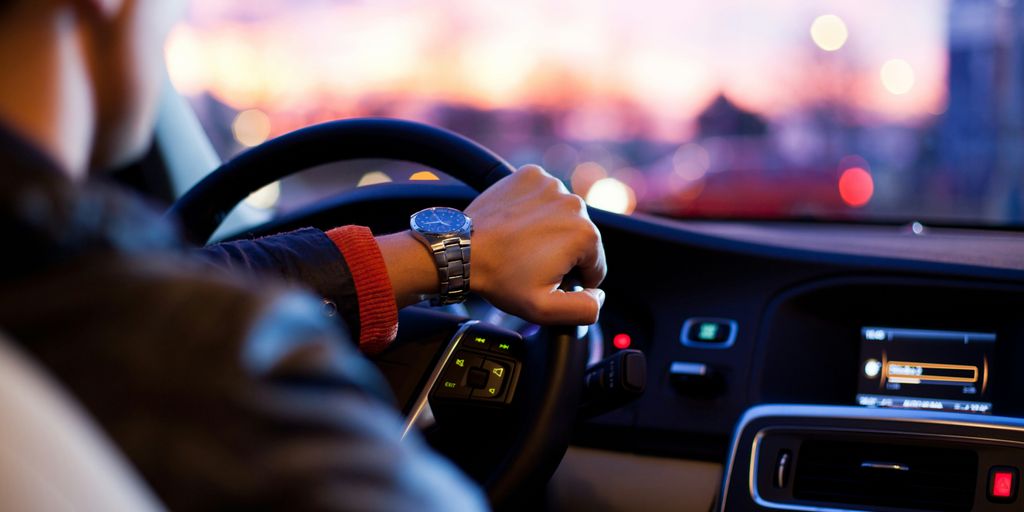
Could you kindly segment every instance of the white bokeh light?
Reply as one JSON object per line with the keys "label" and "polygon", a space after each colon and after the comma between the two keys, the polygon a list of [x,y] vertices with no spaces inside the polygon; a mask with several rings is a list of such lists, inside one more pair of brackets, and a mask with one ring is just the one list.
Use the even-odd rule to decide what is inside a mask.
{"label": "white bokeh light", "polygon": [[255,208],[267,210],[274,208],[279,201],[281,194],[281,187],[280,182],[274,182],[250,194],[245,201],[246,204]]}
{"label": "white bokeh light", "polygon": [[890,59],[883,64],[880,71],[880,78],[885,89],[892,94],[897,95],[901,95],[910,91],[916,83],[915,74],[913,69],[907,61],[902,59]]}
{"label": "white bokeh light", "polygon": [[826,14],[816,18],[811,25],[810,32],[813,41],[821,49],[829,52],[838,50],[844,46],[848,38],[848,30],[844,21],[838,16],[831,14]]}
{"label": "white bokeh light", "polygon": [[616,213],[625,214],[632,213],[636,205],[635,193],[628,185],[614,178],[604,178],[595,182],[589,189],[586,195],[586,202],[596,208]]}
{"label": "white bokeh light", "polygon": [[265,113],[256,109],[251,109],[240,112],[235,118],[232,125],[232,131],[237,141],[242,145],[248,147],[256,146],[267,140],[271,132],[271,122],[269,116]]}
{"label": "white bokeh light", "polygon": [[385,173],[381,171],[371,171],[366,173],[362,176],[356,186],[359,187],[392,182],[393,180]]}

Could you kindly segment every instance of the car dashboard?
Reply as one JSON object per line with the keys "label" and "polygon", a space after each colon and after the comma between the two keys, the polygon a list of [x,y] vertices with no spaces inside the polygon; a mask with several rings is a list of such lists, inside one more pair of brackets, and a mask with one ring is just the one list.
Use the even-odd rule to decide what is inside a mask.
{"label": "car dashboard", "polygon": [[[1021,273],[1024,238],[1012,233],[903,226],[872,226],[710,222],[623,219],[597,214],[609,252],[608,300],[601,323],[606,333],[626,332],[648,356],[648,391],[630,408],[593,421],[592,444],[613,444],[639,452],[727,461],[718,506],[726,510],[786,509],[791,510],[998,510],[1017,501],[1018,474],[1024,458],[1019,445],[1024,407],[1021,395],[1024,362]],[[629,436],[614,435],[614,431],[631,427]]]}
{"label": "car dashboard", "polygon": [[[1024,501],[1017,492],[1024,451],[1024,381],[1024,316],[1024,235],[1009,232],[905,226],[675,220],[641,216],[626,217],[592,209],[591,216],[602,231],[608,260],[607,298],[599,325],[605,355],[626,347],[643,351],[647,359],[647,392],[627,406],[579,424],[573,440],[578,453],[626,454],[651,460],[650,475],[643,488],[652,510],[705,510],[711,501],[724,510],[1003,510]],[[373,226],[378,233],[405,228],[408,214],[428,205],[464,206],[474,196],[466,187],[447,185],[387,185],[367,187],[284,217],[263,229],[271,231],[296,227],[297,220],[327,226],[339,219]],[[717,482],[684,505],[659,463],[670,459],[700,465]],[[587,489],[614,486],[615,469],[597,476],[576,476],[573,485]]]}

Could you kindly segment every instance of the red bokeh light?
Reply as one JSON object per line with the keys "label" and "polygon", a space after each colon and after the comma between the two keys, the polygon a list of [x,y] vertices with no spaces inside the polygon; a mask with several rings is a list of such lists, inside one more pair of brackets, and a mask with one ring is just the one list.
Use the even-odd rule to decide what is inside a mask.
{"label": "red bokeh light", "polygon": [[873,179],[870,173],[862,167],[852,167],[843,171],[839,179],[838,186],[840,195],[843,201],[848,205],[852,207],[861,207],[868,203],[873,195],[874,189]]}
{"label": "red bokeh light", "polygon": [[613,344],[616,348],[621,350],[628,349],[631,345],[631,337],[627,334],[621,333],[614,336],[613,340]]}

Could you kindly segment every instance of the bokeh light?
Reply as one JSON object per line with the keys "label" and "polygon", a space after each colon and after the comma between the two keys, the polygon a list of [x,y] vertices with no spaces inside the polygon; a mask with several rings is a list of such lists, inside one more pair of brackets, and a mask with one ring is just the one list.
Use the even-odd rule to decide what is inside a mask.
{"label": "bokeh light", "polygon": [[576,149],[569,145],[564,143],[560,143],[550,146],[544,153],[542,160],[543,167],[549,172],[555,175],[567,175],[577,165],[579,157],[579,153]]}
{"label": "bokeh light", "polygon": [[[424,105],[410,105],[407,101],[421,99],[482,109],[535,107],[567,109],[561,131],[619,141],[632,135],[620,106],[628,104],[652,117],[650,128],[661,138],[679,140],[680,127],[694,117],[723,89],[746,107],[768,114],[817,101],[813,94],[820,81],[819,70],[801,62],[805,38],[793,38],[793,20],[798,5],[750,2],[738,13],[734,4],[693,0],[640,0],[638,4],[589,6],[574,0],[527,0],[499,6],[465,0],[389,2],[318,1],[314,2],[191,0],[190,22],[174,29],[164,52],[173,84],[190,97],[206,96],[237,109],[259,107],[274,119],[275,135],[308,124],[307,113],[332,110],[336,117],[374,114],[380,100],[422,114]],[[814,45],[829,51],[849,48],[848,29],[870,21],[874,30],[887,35],[884,43],[858,45],[850,56],[857,62],[882,62],[894,47],[914,58],[919,87],[928,88],[910,112],[919,112],[935,103],[946,67],[942,52],[934,48],[944,40],[942,8],[893,2],[885,5],[844,4],[842,18],[833,13],[817,16],[809,26]],[[904,118],[909,107],[897,108],[873,97],[853,95],[851,101]],[[851,79],[876,75],[877,68],[850,67]],[[707,27],[726,23],[745,29],[708,34]],[[912,16],[912,23],[894,21]]]}
{"label": "bokeh light", "polygon": [[675,173],[670,173],[663,184],[665,189],[669,192],[672,201],[678,205],[686,205],[698,199],[703,192],[706,186],[706,179],[690,180],[686,179]]}
{"label": "bokeh light", "polygon": [[839,16],[832,14],[826,14],[816,18],[811,25],[810,32],[812,39],[817,46],[823,50],[831,52],[838,50],[844,46],[848,38],[848,30],[846,24]]}
{"label": "bokeh light", "polygon": [[[424,122],[470,136],[516,165],[539,163],[582,197],[621,211],[623,188],[631,192],[636,211],[675,216],[710,216],[791,217],[891,218],[906,215],[911,207],[945,215],[965,192],[958,186],[946,195],[928,193],[958,182],[958,174],[986,176],[983,163],[957,162],[954,148],[933,147],[936,133],[952,133],[982,112],[971,110],[973,90],[998,91],[990,86],[1003,77],[956,61],[984,59],[993,51],[993,33],[963,46],[953,36],[964,30],[959,2],[817,2],[810,0],[735,3],[694,0],[641,0],[626,4],[555,0],[528,0],[503,4],[464,0],[411,0],[400,2],[190,0],[188,19],[174,30],[164,50],[172,82],[193,106],[220,157],[227,160],[245,148],[292,130],[333,119],[388,117]],[[284,181],[281,203],[290,209],[331,190],[396,181],[450,179],[439,171],[411,174],[423,168],[371,163],[367,169],[353,163],[354,175],[299,175]],[[838,189],[841,171],[862,168],[879,192],[867,199],[871,207],[852,212]],[[956,92],[950,85],[963,78],[978,85]],[[948,147],[968,143],[961,135]]]}
{"label": "bokeh light", "polygon": [[192,29],[185,25],[178,25],[168,37],[165,49],[165,59],[171,81],[175,88],[183,94],[192,95],[201,93],[210,80],[208,69],[203,65],[207,60],[195,58],[202,53],[202,43]]}
{"label": "bokeh light", "polygon": [[618,333],[613,338],[613,346],[618,349],[622,350],[629,349],[631,345],[632,341],[631,336],[625,333]]}
{"label": "bokeh light", "polygon": [[571,190],[579,196],[586,197],[592,185],[601,180],[608,177],[607,170],[597,162],[589,161],[580,164],[575,168],[571,176],[570,181]]}
{"label": "bokeh light", "polygon": [[695,143],[689,143],[680,147],[673,155],[673,170],[680,177],[690,181],[701,179],[707,172],[711,165],[710,156],[707,150],[700,145]]}
{"label": "bokeh light", "polygon": [[281,187],[280,182],[274,182],[252,193],[246,198],[245,203],[250,206],[255,208],[268,210],[274,208],[279,201],[281,194]]}
{"label": "bokeh light", "polygon": [[419,171],[412,174],[409,179],[412,181],[437,181],[441,179],[433,172],[424,170],[425,171]]}
{"label": "bokeh light", "polygon": [[596,208],[620,214],[629,214],[633,212],[636,206],[636,196],[632,189],[624,183],[614,178],[604,178],[597,181],[590,187],[585,197],[587,203]]}
{"label": "bokeh light", "polygon": [[360,179],[357,184],[358,187],[373,185],[392,182],[392,179],[388,175],[381,171],[371,171],[364,174]]}
{"label": "bokeh light", "polygon": [[256,109],[249,109],[241,112],[236,116],[232,125],[232,131],[237,142],[246,147],[254,147],[266,141],[270,135],[271,131],[271,122],[269,116],[265,113]]}
{"label": "bokeh light", "polygon": [[874,191],[874,183],[871,174],[865,169],[858,167],[853,167],[842,172],[838,184],[839,191],[841,199],[849,206],[857,208],[866,205],[872,198]]}
{"label": "bokeh light", "polygon": [[623,167],[613,172],[612,176],[630,187],[633,191],[638,203],[642,203],[649,194],[648,187],[648,179],[642,171],[632,167]]}
{"label": "bokeh light", "polygon": [[892,94],[897,95],[905,94],[912,89],[915,83],[915,76],[913,68],[906,60],[900,59],[890,59],[883,64],[880,71],[880,76],[882,83],[886,90]]}

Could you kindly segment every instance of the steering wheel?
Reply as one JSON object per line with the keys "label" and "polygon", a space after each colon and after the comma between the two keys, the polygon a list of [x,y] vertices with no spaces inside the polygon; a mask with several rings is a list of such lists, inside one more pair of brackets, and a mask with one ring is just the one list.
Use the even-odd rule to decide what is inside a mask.
{"label": "steering wheel", "polygon": [[[446,441],[434,444],[482,484],[495,508],[510,508],[545,484],[565,454],[582,387],[587,347],[578,339],[576,326],[544,326],[536,336],[525,340],[519,334],[470,320],[459,324],[439,354],[434,353],[429,373],[418,379],[417,402],[410,411],[409,428],[428,401],[440,429],[451,432]],[[448,131],[418,123],[387,119],[355,119],[330,122],[305,128],[271,140],[236,157],[208,175],[173,205],[169,213],[180,220],[186,237],[197,245],[206,243],[231,210],[250,193],[286,176],[320,165],[347,160],[371,158],[409,161],[443,171],[480,192],[514,171],[507,162],[477,143]],[[493,379],[463,396],[444,387],[455,380],[449,376],[476,361],[491,379],[500,372],[501,383],[491,388]],[[473,376],[482,383],[480,370]]]}

